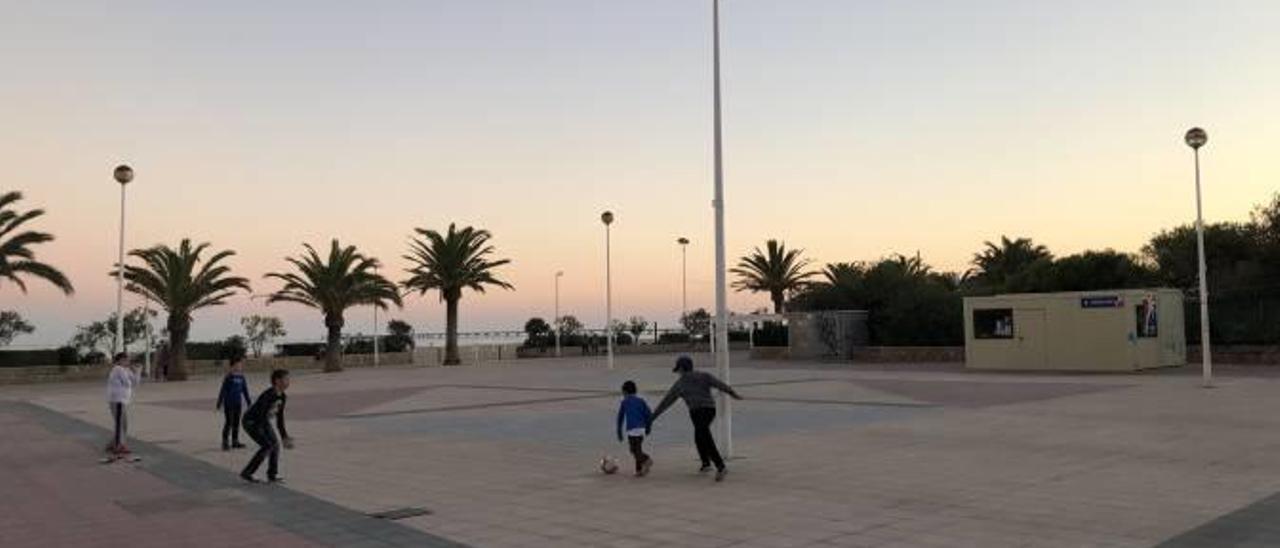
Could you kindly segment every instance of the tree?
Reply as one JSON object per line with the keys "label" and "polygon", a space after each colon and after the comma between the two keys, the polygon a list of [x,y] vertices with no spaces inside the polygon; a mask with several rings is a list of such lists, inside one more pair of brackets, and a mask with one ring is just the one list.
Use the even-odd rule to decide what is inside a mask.
{"label": "tree", "polygon": [[563,315],[556,321],[556,325],[560,332],[562,338],[567,338],[577,334],[583,329],[583,325],[574,315]]}
{"label": "tree", "polygon": [[732,284],[737,291],[767,292],[770,296],[775,313],[783,313],[786,295],[803,287],[805,280],[817,273],[804,271],[809,262],[801,257],[803,250],[797,249],[788,250],[784,244],[776,240],[767,240],[765,252],[757,247],[752,254],[742,257],[737,266],[730,271],[740,277]]}
{"label": "tree", "polygon": [[23,225],[43,215],[44,211],[40,209],[23,212],[19,212],[9,207],[23,198],[21,192],[11,191],[0,195],[0,279],[8,279],[24,293],[28,292],[24,276],[41,279],[55,286],[68,296],[74,292],[72,284],[62,272],[36,259],[32,246],[53,241],[54,237],[49,233],[21,230]]}
{"label": "tree", "polygon": [[186,344],[189,336],[193,313],[199,309],[221,305],[238,291],[250,291],[248,279],[231,275],[230,268],[221,263],[236,253],[228,249],[215,253],[206,259],[201,257],[209,247],[209,243],[192,244],[191,239],[183,239],[176,249],[162,244],[150,248],[133,250],[128,254],[141,260],[145,266],[124,265],[124,277],[129,283],[126,289],[160,304],[168,312],[167,327],[169,334],[170,366],[168,372],[169,380],[185,380],[188,375],[186,364]]}
{"label": "tree", "polygon": [[387,352],[404,352],[412,350],[415,345],[412,326],[407,322],[396,319],[388,321],[387,328],[389,335],[385,338],[384,347]]}
{"label": "tree", "polygon": [[248,341],[244,336],[238,335],[232,335],[224,341],[222,347],[223,349],[221,359],[232,360],[245,356],[248,351]]}
{"label": "tree", "polygon": [[6,310],[0,312],[0,346],[8,346],[16,337],[35,332],[34,327],[25,321],[18,312]]}
{"label": "tree", "polygon": [[441,299],[446,303],[446,347],[444,365],[454,365],[460,363],[458,352],[458,305],[466,288],[483,294],[489,285],[510,290],[513,286],[497,277],[495,272],[498,267],[511,263],[506,259],[491,259],[495,249],[488,243],[492,235],[488,231],[467,226],[459,229],[452,222],[445,233],[420,228],[414,229],[419,237],[411,241],[410,254],[403,257],[414,265],[409,270],[411,277],[402,283],[405,288],[418,291],[420,295],[432,290],[439,290]]}
{"label": "tree", "polygon": [[1010,239],[1006,236],[1001,236],[1000,243],[984,242],[985,249],[974,255],[972,262],[974,266],[973,281],[983,292],[994,293],[1009,292],[1007,285],[1011,279],[1038,262],[1052,260],[1052,255],[1046,247],[1034,243],[1031,239],[1025,238]]}
{"label": "tree", "polygon": [[1049,291],[1085,291],[1140,288],[1150,287],[1156,283],[1157,278],[1155,269],[1143,263],[1135,256],[1108,249],[1101,251],[1089,251],[1061,258],[1054,262],[1053,273],[1054,282]]}
{"label": "tree", "polygon": [[[90,324],[78,326],[77,331],[68,344],[86,354],[99,353],[107,354],[116,352],[113,346],[116,330],[117,314],[113,313],[106,320],[91,322]],[[123,342],[125,350],[138,341],[145,341],[148,335],[153,332],[150,322],[158,316],[157,311],[141,308],[136,308],[126,312],[123,329]]]}
{"label": "tree", "polygon": [[691,335],[697,337],[707,335],[710,330],[711,316],[707,310],[702,307],[681,316],[681,324],[685,330]]}
{"label": "tree", "polygon": [[241,318],[240,322],[244,330],[246,340],[255,358],[261,357],[262,351],[266,344],[278,338],[287,336],[283,323],[277,316],[261,316],[257,314]]}
{"label": "tree", "polygon": [[268,298],[268,303],[289,302],[311,307],[322,312],[327,334],[324,372],[342,371],[342,329],[345,323],[344,314],[346,309],[355,306],[371,305],[386,310],[390,303],[402,308],[402,300],[396,285],[376,272],[380,264],[376,259],[362,255],[354,246],[341,246],[338,240],[333,239],[327,259],[323,259],[310,244],[303,244],[306,252],[298,258],[285,258],[297,272],[267,274],[266,278],[282,281],[284,286]]}
{"label": "tree", "polygon": [[649,327],[649,323],[643,316],[633,316],[628,320],[627,329],[632,335],[634,340],[638,342],[641,336]]}
{"label": "tree", "polygon": [[527,336],[525,345],[530,347],[541,348],[545,347],[548,339],[554,336],[551,326],[543,319],[539,317],[535,317],[530,319],[525,323],[524,330]]}

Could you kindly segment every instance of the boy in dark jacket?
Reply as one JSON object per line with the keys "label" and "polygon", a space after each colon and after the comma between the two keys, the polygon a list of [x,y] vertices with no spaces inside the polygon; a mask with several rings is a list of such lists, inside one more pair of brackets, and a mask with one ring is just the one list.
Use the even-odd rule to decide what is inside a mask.
{"label": "boy in dark jacket", "polygon": [[222,383],[215,408],[224,411],[224,422],[221,439],[221,446],[224,451],[234,448],[245,448],[244,444],[240,443],[239,438],[241,415],[242,411],[241,400],[246,405],[252,404],[243,371],[244,357],[238,356],[231,360],[228,371]]}
{"label": "boy in dark jacket", "polygon": [[[282,480],[278,475],[280,446],[290,449],[294,446],[285,426],[286,392],[289,386],[289,371],[277,368],[271,375],[272,386],[263,392],[244,415],[243,424],[246,432],[260,447],[240,474],[241,478],[251,483],[259,482],[254,475],[264,459],[269,458],[267,474],[268,481],[274,483]],[[271,423],[272,418],[276,419],[276,429],[272,430]]]}
{"label": "boy in dark jacket", "polygon": [[637,385],[632,381],[626,381],[622,386],[623,397],[617,414],[616,427],[617,438],[621,443],[625,432],[631,453],[635,459],[636,473],[637,478],[647,475],[652,465],[652,458],[643,452],[642,445],[645,437],[649,432],[649,426],[651,414],[650,409],[646,401],[637,395]]}

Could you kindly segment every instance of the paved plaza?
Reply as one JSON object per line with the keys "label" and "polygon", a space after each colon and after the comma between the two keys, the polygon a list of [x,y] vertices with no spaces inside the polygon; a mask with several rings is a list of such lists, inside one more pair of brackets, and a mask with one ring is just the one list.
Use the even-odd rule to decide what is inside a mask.
{"label": "paved plaza", "polygon": [[[600,474],[596,464],[605,453],[630,464],[626,449],[612,438],[618,385],[633,378],[653,406],[673,379],[670,356],[626,356],[609,372],[601,359],[545,359],[466,367],[357,369],[337,374],[297,372],[290,393],[289,428],[298,446],[282,456],[286,486],[244,485],[234,475],[250,456],[247,450],[222,452],[217,441],[222,417],[213,410],[219,378],[142,385],[130,414],[141,463],[102,465],[95,462],[109,423],[101,383],[0,387],[0,416],[7,442],[0,446],[1,486],[10,495],[0,502],[0,544],[56,546],[309,546],[642,547],[934,546],[939,547],[1278,546],[1280,537],[1280,378],[1258,369],[1225,368],[1217,389],[1205,390],[1189,371],[1126,375],[1016,375],[966,372],[955,366],[888,366],[752,361],[736,355],[732,381],[746,399],[734,406],[734,457],[724,484],[698,473],[687,414],[680,403],[660,420],[648,445],[657,464],[649,478]],[[264,376],[249,376],[255,394],[267,385]]]}

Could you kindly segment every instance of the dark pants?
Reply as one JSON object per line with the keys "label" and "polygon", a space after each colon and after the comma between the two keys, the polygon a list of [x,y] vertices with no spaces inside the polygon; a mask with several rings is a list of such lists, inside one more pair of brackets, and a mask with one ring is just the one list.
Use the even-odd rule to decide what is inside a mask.
{"label": "dark pants", "polygon": [[241,476],[252,477],[257,471],[264,459],[268,459],[267,479],[275,479],[278,474],[280,447],[280,442],[274,431],[269,425],[245,422],[245,432],[260,446],[251,459],[242,471]]}
{"label": "dark pants", "polygon": [[635,468],[637,473],[640,473],[644,464],[651,459],[643,450],[642,445],[644,440],[644,436],[628,436],[628,440],[630,451],[635,460]]}
{"label": "dark pants", "polygon": [[229,446],[229,439],[231,444],[239,444],[239,437],[241,414],[241,410],[240,406],[224,406],[224,424],[221,439],[224,448]]}
{"label": "dark pants", "polygon": [[710,427],[716,416],[716,408],[701,408],[689,410],[694,429],[695,444],[703,467],[713,465],[719,470],[723,470],[725,465],[717,448]]}
{"label": "dark pants", "polygon": [[114,429],[110,450],[114,451],[118,450],[124,446],[124,442],[127,434],[127,418],[124,403],[113,402],[109,404],[113,419]]}

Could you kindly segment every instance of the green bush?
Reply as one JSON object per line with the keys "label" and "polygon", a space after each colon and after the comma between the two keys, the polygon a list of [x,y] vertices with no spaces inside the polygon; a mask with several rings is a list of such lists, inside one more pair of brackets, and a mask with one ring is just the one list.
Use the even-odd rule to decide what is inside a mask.
{"label": "green bush", "polygon": [[761,347],[785,347],[789,345],[789,330],[788,326],[780,323],[772,322],[765,322],[753,332],[754,346]]}
{"label": "green bush", "polygon": [[658,342],[660,344],[680,344],[692,342],[692,338],[688,333],[680,332],[673,332],[669,333],[663,333],[659,335]]}
{"label": "green bush", "polygon": [[283,357],[304,356],[313,357],[322,352],[326,349],[326,343],[290,343],[278,345],[278,355]]}

